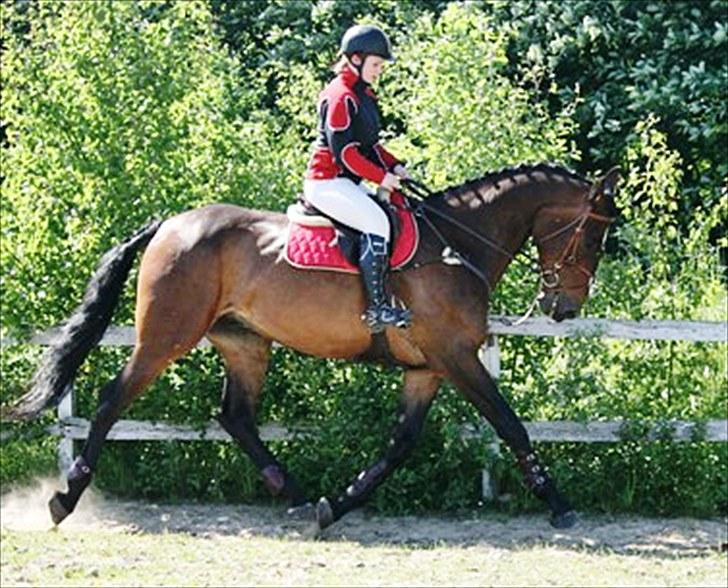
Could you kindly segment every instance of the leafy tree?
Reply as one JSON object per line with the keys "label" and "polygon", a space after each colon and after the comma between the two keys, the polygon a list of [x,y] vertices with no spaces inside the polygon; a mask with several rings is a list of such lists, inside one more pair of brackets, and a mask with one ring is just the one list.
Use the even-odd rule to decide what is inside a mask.
{"label": "leafy tree", "polygon": [[402,119],[406,132],[398,141],[406,157],[422,165],[424,174],[435,186],[464,181],[516,162],[554,160],[568,165],[579,157],[569,140],[572,124],[568,108],[551,117],[544,101],[534,101],[526,88],[509,80],[506,74],[508,63],[506,52],[509,33],[494,26],[493,21],[474,6],[451,4],[438,19],[427,13],[411,24],[406,33],[399,36],[398,51],[401,60],[393,67],[392,80],[386,84],[385,112]]}
{"label": "leafy tree", "polygon": [[582,98],[574,116],[580,128],[574,137],[583,156],[581,169],[607,168],[623,159],[637,124],[654,114],[670,148],[680,154],[684,193],[673,213],[679,215],[683,229],[696,208],[712,208],[720,198],[720,189],[728,173],[728,103],[725,96],[728,83],[728,22],[725,1],[681,0],[666,2],[639,0],[610,0],[602,2],[575,0],[569,2],[517,0],[496,5],[494,12],[499,22],[517,29],[508,51],[514,65],[512,76],[523,76],[522,68],[543,67],[548,74],[541,76],[540,85],[544,92],[554,81],[559,85],[557,107],[572,103],[577,95]]}
{"label": "leafy tree", "polygon": [[[243,2],[230,2],[226,0],[210,0],[211,8],[222,31],[227,45],[245,64],[272,74],[294,64],[304,63],[317,71],[322,80],[327,74],[328,66],[334,59],[341,37],[347,28],[366,18],[379,20],[390,32],[406,30],[411,22],[424,12],[440,13],[448,4],[448,0],[419,0],[415,2],[401,2],[394,0],[254,0]],[[268,99],[275,100],[278,93],[273,91]]]}
{"label": "leafy tree", "polygon": [[175,3],[161,11],[156,3],[83,2],[58,4],[37,3],[29,6],[33,25],[23,37],[6,34],[2,73],[3,97],[1,115],[8,136],[3,152],[2,249],[3,327],[38,328],[58,322],[80,296],[87,274],[103,251],[153,217],[165,217],[188,208],[216,201],[249,202],[250,196],[273,184],[276,162],[258,159],[259,151],[270,152],[267,128],[272,124],[265,116],[241,120],[236,113],[257,96],[253,88],[242,94],[235,85],[234,66],[212,33],[210,13],[202,3]]}

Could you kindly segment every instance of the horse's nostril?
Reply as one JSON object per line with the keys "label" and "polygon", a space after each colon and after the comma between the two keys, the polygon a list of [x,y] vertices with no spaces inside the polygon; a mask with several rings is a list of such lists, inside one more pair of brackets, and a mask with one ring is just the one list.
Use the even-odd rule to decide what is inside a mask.
{"label": "horse's nostril", "polygon": [[554,312],[555,308],[553,295],[549,294],[543,294],[538,298],[538,303],[540,308],[543,313],[550,316]]}

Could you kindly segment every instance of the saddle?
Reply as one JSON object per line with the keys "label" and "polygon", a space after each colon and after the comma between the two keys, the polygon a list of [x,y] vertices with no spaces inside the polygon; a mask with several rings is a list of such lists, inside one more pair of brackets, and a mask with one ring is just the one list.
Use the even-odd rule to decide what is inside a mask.
{"label": "saddle", "polygon": [[[285,251],[285,258],[288,263],[300,269],[308,269],[345,272],[354,274],[359,273],[358,261],[359,257],[359,238],[360,232],[329,217],[299,197],[298,202],[288,207],[287,214],[289,226]],[[390,241],[390,269],[399,269],[406,265],[415,255],[419,241],[419,234],[417,224],[413,214],[407,207],[403,194],[393,192],[389,204],[378,202],[388,216],[393,237]]]}

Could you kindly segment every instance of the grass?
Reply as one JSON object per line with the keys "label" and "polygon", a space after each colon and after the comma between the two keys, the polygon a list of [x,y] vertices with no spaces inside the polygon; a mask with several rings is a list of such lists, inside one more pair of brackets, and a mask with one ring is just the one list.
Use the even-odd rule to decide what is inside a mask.
{"label": "grass", "polygon": [[253,585],[282,586],[596,586],[724,586],[727,577],[725,555],[715,553],[672,556],[636,554],[618,554],[604,549],[574,548],[542,544],[504,549],[486,545],[462,545],[443,543],[423,547],[397,544],[363,544],[358,542],[219,535],[195,536],[189,533],[171,533],[151,534],[100,530],[14,531],[5,529],[1,532],[2,558],[0,565],[1,586],[228,586]]}
{"label": "grass", "polygon": [[726,554],[720,551],[727,538],[725,520],[660,519],[626,516],[584,516],[574,529],[556,530],[548,525],[545,514],[511,516],[475,511],[455,517],[432,516],[384,517],[361,511],[353,512],[315,538],[309,534],[310,523],[290,521],[283,506],[196,503],[164,504],[108,498],[92,487],[84,495],[75,512],[57,528],[52,528],[46,503],[59,481],[50,479],[0,495],[0,587],[19,586],[573,586],[726,586]]}

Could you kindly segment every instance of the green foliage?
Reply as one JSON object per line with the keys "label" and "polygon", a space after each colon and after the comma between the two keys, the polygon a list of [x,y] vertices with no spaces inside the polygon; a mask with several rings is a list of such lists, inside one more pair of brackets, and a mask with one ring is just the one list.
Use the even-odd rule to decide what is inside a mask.
{"label": "green foliage", "polygon": [[[13,485],[30,481],[35,476],[48,474],[56,470],[56,454],[57,440],[46,433],[45,428],[53,422],[52,415],[36,421],[9,426],[4,423],[0,429],[0,486],[3,492]],[[10,350],[4,347],[0,356],[0,382],[2,382],[2,398],[16,397],[21,394],[28,379],[34,370],[40,357],[39,349],[35,346],[19,346]]]}
{"label": "green foliage", "polygon": [[567,163],[577,156],[566,140],[572,124],[567,112],[549,118],[544,102],[533,103],[526,88],[512,83],[506,76],[508,30],[499,30],[476,8],[451,4],[437,20],[427,13],[418,19],[401,38],[398,53],[402,64],[395,69],[393,87],[386,86],[392,97],[388,102],[392,111],[402,118],[407,130],[407,136],[394,144],[415,165],[423,163],[422,174],[435,185],[460,182],[516,161],[558,160]]}
{"label": "green foliage", "polygon": [[154,11],[157,3],[101,3],[33,4],[32,28],[22,39],[7,34],[2,83],[4,87],[1,115],[7,130],[7,145],[3,151],[4,193],[13,196],[2,198],[2,285],[4,293],[4,327],[28,329],[51,325],[66,315],[80,295],[92,260],[153,217],[165,217],[188,208],[221,201],[251,204],[253,195],[275,191],[279,172],[275,161],[263,160],[257,154],[271,148],[266,142],[272,123],[263,116],[244,120],[235,115],[247,100],[255,100],[256,90],[235,88],[234,67],[210,32],[210,15],[201,3],[175,3],[164,11]]}
{"label": "green foliage", "polygon": [[[494,11],[499,23],[517,28],[509,52],[514,62],[513,75],[522,76],[519,65],[529,70],[536,66],[551,74],[543,76],[542,87],[558,80],[560,99],[553,103],[573,104],[575,93],[583,98],[574,116],[580,128],[575,138],[584,157],[582,169],[609,168],[624,157],[626,146],[634,136],[636,125],[653,113],[660,119],[660,130],[666,134],[670,148],[677,151],[684,162],[683,169],[690,181],[680,203],[681,221],[688,220],[694,208],[710,209],[720,198],[715,187],[723,183],[728,171],[728,161],[725,156],[728,139],[728,115],[725,91],[728,80],[726,7],[722,0],[681,0],[668,2],[620,0],[593,2],[589,0],[531,2],[517,0],[496,5]],[[707,195],[704,188],[713,188]]]}
{"label": "green foliage", "polygon": [[400,30],[406,31],[412,21],[425,11],[438,15],[447,5],[449,0],[419,0],[415,2],[401,2],[397,0],[251,0],[244,2],[229,2],[225,0],[211,0],[210,5],[222,32],[225,43],[235,55],[251,67],[248,74],[264,77],[267,93],[264,103],[270,107],[285,91],[286,84],[280,84],[276,77],[284,73],[292,65],[303,64],[323,82],[329,76],[329,67],[335,59],[341,37],[347,28],[366,19],[376,19],[390,31]]}
{"label": "green foliage", "polygon": [[[619,199],[621,212],[586,313],[607,318],[725,320],[725,282],[715,246],[727,246],[720,232],[728,216],[725,177],[725,104],[716,100],[716,88],[726,76],[717,54],[725,45],[724,25],[714,3],[649,3],[643,12],[633,2],[495,3],[400,2],[377,0],[212,2],[18,2],[3,5],[2,135],[3,191],[0,254],[3,334],[21,334],[60,323],[77,303],[99,255],[153,217],[165,217],[206,203],[226,201],[256,208],[282,209],[298,191],[315,125],[315,104],[344,29],[355,22],[377,22],[393,33],[398,62],[387,71],[378,90],[385,113],[387,143],[436,188],[523,161],[555,160],[587,169],[621,162],[627,174]],[[667,342],[572,339],[503,338],[501,392],[524,420],[639,420],[625,431],[625,443],[604,445],[544,444],[539,448],[560,483],[579,509],[710,515],[726,511],[726,446],[706,443],[646,443],[638,436],[643,425],[668,419],[703,420],[725,417],[726,361],[723,345]],[[317,434],[271,444],[312,497],[337,492],[384,451],[395,418],[401,374],[338,361],[313,359],[276,349],[259,408],[259,421],[315,429]],[[479,415],[451,387],[442,389],[412,458],[372,498],[374,508],[391,513],[464,508],[478,504],[480,466],[492,462],[511,509],[542,508],[524,490],[509,455],[497,459],[487,451],[490,438],[461,440],[460,426],[479,423]],[[218,442],[157,443],[108,443],[95,483],[114,493],[159,499],[262,500],[267,496],[256,470],[235,444]],[[129,410],[125,418],[168,421],[202,427],[217,412],[224,368],[213,350],[195,351],[172,366]],[[34,423],[3,428],[0,478],[3,485],[55,467],[54,441],[43,433],[53,414]],[[91,419],[100,387],[122,366],[130,351],[103,349],[93,352],[76,378],[77,414]],[[535,294],[535,277],[525,265],[512,266],[491,301],[494,314],[515,314],[527,307]],[[39,358],[37,348],[2,348],[2,402],[20,396]],[[113,321],[130,323],[134,301],[130,286]]]}

